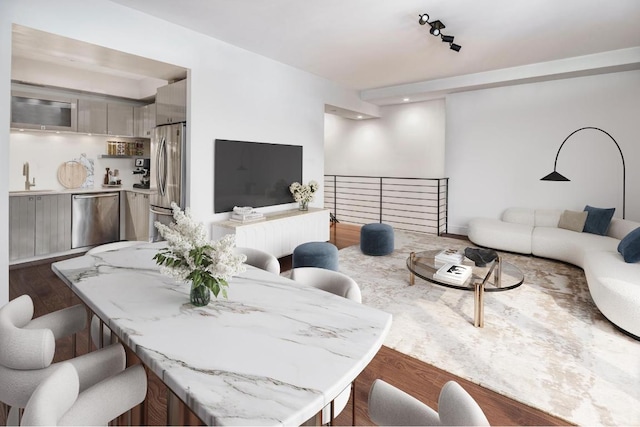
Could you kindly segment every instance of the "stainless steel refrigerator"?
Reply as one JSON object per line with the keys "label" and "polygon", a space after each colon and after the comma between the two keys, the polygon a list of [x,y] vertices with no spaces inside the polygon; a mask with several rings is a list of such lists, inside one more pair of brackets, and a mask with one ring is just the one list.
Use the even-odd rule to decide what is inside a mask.
{"label": "stainless steel refrigerator", "polygon": [[150,241],[162,240],[154,224],[157,220],[166,225],[173,221],[171,203],[176,202],[183,210],[185,206],[185,188],[186,178],[185,163],[186,159],[185,152],[186,144],[184,123],[155,127],[151,143],[151,161],[150,186],[157,191],[150,197]]}

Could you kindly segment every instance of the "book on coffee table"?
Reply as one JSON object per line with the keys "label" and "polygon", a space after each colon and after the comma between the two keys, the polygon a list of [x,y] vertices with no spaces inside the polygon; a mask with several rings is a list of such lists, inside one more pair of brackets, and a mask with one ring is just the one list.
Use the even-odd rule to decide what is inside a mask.
{"label": "book on coffee table", "polygon": [[461,285],[471,276],[472,272],[472,268],[468,266],[451,263],[447,263],[438,269],[434,275],[434,279],[444,281],[449,283]]}
{"label": "book on coffee table", "polygon": [[464,258],[464,254],[460,250],[451,248],[448,248],[441,251],[435,255],[434,259],[436,263],[444,263],[461,264]]}

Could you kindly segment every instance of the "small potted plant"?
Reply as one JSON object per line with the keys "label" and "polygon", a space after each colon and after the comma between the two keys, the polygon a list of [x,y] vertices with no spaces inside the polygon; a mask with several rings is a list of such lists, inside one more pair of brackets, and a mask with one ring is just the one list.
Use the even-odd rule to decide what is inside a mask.
{"label": "small potted plant", "polygon": [[245,271],[244,261],[246,261],[246,255],[234,253],[235,235],[229,234],[216,241],[209,241],[206,236],[206,232],[202,223],[195,222],[191,217],[189,207],[182,211],[176,203],[172,203],[173,215],[175,222],[169,225],[164,225],[157,221],[153,223],[167,243],[167,247],[159,251],[153,258],[161,267],[161,272],[178,280],[190,283],[190,302],[196,306],[204,306],[209,303],[211,292],[216,298],[221,293],[223,297],[227,298],[226,288],[231,277]]}
{"label": "small potted plant", "polygon": [[289,189],[293,196],[295,201],[299,203],[299,210],[305,211],[308,210],[308,203],[314,200],[314,194],[319,188],[317,181],[311,180],[308,185],[304,185],[297,182],[292,183],[289,188]]}

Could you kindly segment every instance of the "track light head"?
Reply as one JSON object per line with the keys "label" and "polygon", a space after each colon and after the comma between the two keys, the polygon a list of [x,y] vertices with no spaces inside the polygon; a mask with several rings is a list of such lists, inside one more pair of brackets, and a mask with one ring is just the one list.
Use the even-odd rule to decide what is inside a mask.
{"label": "track light head", "polygon": [[436,21],[430,22],[429,25],[431,26],[430,33],[434,36],[439,36],[441,33],[441,29],[445,28],[445,26],[441,21],[437,20]]}
{"label": "track light head", "polygon": [[453,43],[450,44],[450,49],[455,51],[458,52],[460,51],[461,47],[460,45]]}
{"label": "track light head", "polygon": [[426,14],[423,14],[419,15],[419,21],[418,21],[420,25],[424,25],[428,23],[429,17],[429,15],[425,13]]}
{"label": "track light head", "polygon": [[452,43],[454,40],[454,36],[452,36],[441,34],[442,43],[443,42]]}

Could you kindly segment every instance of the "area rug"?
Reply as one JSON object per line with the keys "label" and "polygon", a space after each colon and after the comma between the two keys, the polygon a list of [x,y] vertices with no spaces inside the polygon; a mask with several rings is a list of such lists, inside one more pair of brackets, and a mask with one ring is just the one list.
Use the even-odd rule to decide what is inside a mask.
{"label": "area rug", "polygon": [[354,278],[362,289],[363,303],[393,314],[393,324],[384,345],[573,423],[584,425],[640,425],[640,343],[619,332],[601,314],[591,299],[582,269],[564,263],[527,256],[502,253],[503,259],[516,265],[524,272],[525,280],[522,286],[510,291],[485,293],[485,327],[480,329],[473,326],[473,293],[435,285],[417,278],[414,286],[410,286],[406,260],[410,252],[442,248],[464,248],[471,245],[466,241],[423,234],[395,231],[395,251],[391,255],[376,257],[363,255],[357,245],[339,251],[340,271]]}

